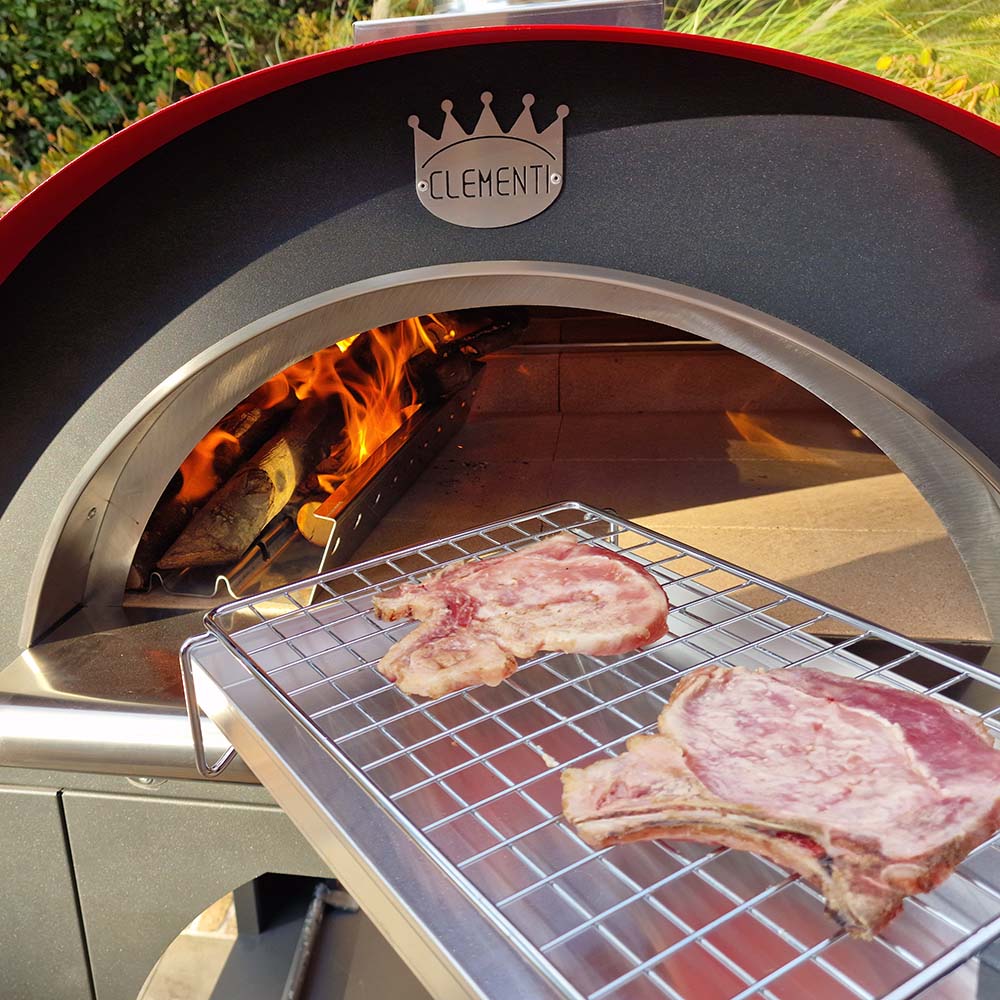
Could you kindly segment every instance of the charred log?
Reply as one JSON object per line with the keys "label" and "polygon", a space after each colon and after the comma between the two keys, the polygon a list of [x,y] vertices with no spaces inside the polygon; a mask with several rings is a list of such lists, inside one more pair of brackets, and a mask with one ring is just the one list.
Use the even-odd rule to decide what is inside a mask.
{"label": "charred log", "polygon": [[127,590],[147,589],[152,572],[158,560],[180,534],[198,507],[180,499],[177,494],[181,485],[181,479],[178,473],[167,491],[158,503],[140,539],[127,580]]}
{"label": "charred log", "polygon": [[426,351],[412,359],[408,367],[413,382],[420,387],[420,399],[425,402],[442,400],[448,398],[468,383],[481,365],[480,358],[489,353],[513,345],[520,337],[527,323],[527,313],[523,310],[510,310],[502,319],[489,322],[464,338],[439,345],[435,352]]}
{"label": "charred log", "polygon": [[292,496],[297,486],[322,458],[341,429],[339,415],[332,418],[325,402],[309,400],[299,404],[288,423],[227,481],[195,516],[158,563],[158,568],[166,570],[195,566],[215,565],[238,559],[270,521],[279,513]]}
{"label": "charred log", "polygon": [[[177,539],[187,524],[208,498],[193,500],[184,497],[182,490],[182,478],[178,472],[157,504],[141,537],[130,570],[126,585],[129,590],[145,589],[148,585],[151,574],[162,556]],[[263,443],[288,416],[288,408],[274,407],[265,408],[255,405],[252,397],[233,409],[216,427],[231,439],[226,447],[217,449],[213,464],[214,473],[220,483],[228,479],[241,463]]]}
{"label": "charred log", "polygon": [[216,459],[215,467],[220,480],[227,478],[249,454],[262,445],[288,416],[290,410],[290,406],[274,406],[266,408],[256,405],[252,395],[248,400],[234,408],[218,425],[218,429],[232,435],[237,441],[236,447],[225,452]]}

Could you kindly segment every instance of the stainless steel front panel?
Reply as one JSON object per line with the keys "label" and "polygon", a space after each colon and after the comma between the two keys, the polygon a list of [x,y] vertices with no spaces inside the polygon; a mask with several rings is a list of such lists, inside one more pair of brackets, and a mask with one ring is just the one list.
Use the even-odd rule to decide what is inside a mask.
{"label": "stainless steel front panel", "polygon": [[[908,998],[964,962],[1000,932],[1000,836],[981,846],[933,893],[907,899],[902,915],[874,942],[854,941],[823,914],[819,895],[775,865],[748,853],[661,841],[591,850],[561,818],[560,770],[618,753],[629,736],[651,729],[677,678],[710,661],[775,670],[796,663],[880,681],[965,704],[1000,734],[1000,681],[997,676],[581,503],[568,503],[413,548],[226,606],[205,619],[211,633],[185,647],[186,670],[194,668],[203,707],[374,919],[393,929],[402,954],[435,994],[588,998],[691,997],[824,996],[837,989],[859,997]],[[647,649],[615,658],[553,653],[533,658],[497,688],[477,687],[428,701],[405,696],[374,669],[379,659],[414,623],[380,621],[371,610],[375,593],[445,564],[515,549],[559,530],[628,556],[658,578],[671,600],[670,635]],[[880,638],[892,653],[879,665],[855,653],[856,642]],[[832,645],[812,634],[834,619],[853,635]]]}

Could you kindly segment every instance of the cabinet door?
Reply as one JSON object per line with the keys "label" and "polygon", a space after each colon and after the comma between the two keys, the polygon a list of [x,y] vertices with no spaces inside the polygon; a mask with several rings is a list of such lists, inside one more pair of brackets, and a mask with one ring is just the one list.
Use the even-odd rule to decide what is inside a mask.
{"label": "cabinet door", "polygon": [[7,1000],[82,1000],[93,997],[58,790],[0,786],[0,980],[0,994]]}
{"label": "cabinet door", "polygon": [[156,961],[176,935],[207,906],[230,890],[265,872],[326,876],[330,871],[277,806],[68,791],[64,793],[67,829],[72,851],[97,1000],[134,1000]]}

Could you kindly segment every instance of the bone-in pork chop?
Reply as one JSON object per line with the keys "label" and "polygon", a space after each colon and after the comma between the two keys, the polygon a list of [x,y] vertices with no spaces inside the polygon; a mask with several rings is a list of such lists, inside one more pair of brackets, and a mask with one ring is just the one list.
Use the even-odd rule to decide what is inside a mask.
{"label": "bone-in pork chop", "polygon": [[829,912],[855,936],[870,937],[896,916],[906,895],[929,890],[944,880],[972,849],[1000,829],[1000,755],[982,722],[962,709],[882,683],[851,680],[816,669],[794,668],[764,672],[710,665],[681,679],[658,721],[659,734],[634,736],[621,756],[563,772],[563,813],[591,846],[658,837],[714,843],[756,852],[797,872],[825,895]]}
{"label": "bone-in pork chop", "polygon": [[455,564],[433,572],[419,584],[405,584],[374,598],[375,611],[382,620],[417,619],[423,623],[400,639],[378,664],[378,670],[408,694],[435,697],[475,684],[497,685],[517,668],[517,658],[531,657],[542,650],[616,655],[656,641],[666,633],[667,600],[661,585],[636,562],[566,533],[559,533],[506,555]]}

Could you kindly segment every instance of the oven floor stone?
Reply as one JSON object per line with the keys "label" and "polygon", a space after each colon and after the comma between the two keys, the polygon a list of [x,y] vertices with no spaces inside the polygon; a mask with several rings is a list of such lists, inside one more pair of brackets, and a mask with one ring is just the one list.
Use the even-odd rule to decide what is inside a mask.
{"label": "oven floor stone", "polygon": [[498,413],[480,400],[465,426],[366,540],[357,557],[364,558],[571,498],[616,510],[620,515],[857,614],[920,639],[982,642],[990,637],[968,576],[942,525],[910,481],[872,443],[835,412],[818,410],[765,413]]}

